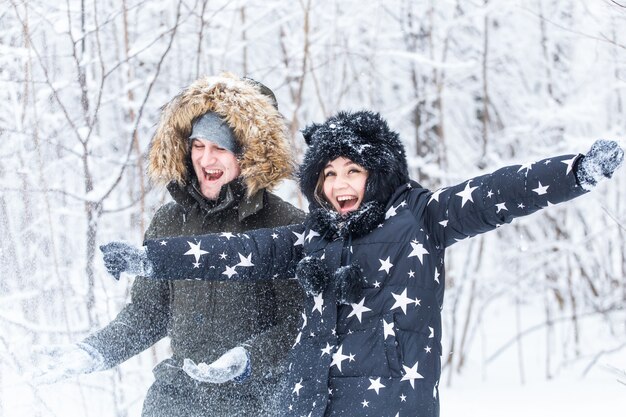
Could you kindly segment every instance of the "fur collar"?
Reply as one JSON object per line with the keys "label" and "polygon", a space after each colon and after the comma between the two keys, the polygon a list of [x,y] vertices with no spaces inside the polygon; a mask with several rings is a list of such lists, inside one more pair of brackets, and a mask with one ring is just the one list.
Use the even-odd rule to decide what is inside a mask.
{"label": "fur collar", "polygon": [[325,208],[319,208],[315,209],[310,212],[307,226],[312,229],[318,231],[321,235],[331,239],[338,238],[344,238],[350,235],[354,238],[364,236],[384,222],[385,216],[385,207],[380,203],[376,201],[371,201],[362,205],[362,207],[355,211],[350,213],[345,217],[340,216],[336,211]]}

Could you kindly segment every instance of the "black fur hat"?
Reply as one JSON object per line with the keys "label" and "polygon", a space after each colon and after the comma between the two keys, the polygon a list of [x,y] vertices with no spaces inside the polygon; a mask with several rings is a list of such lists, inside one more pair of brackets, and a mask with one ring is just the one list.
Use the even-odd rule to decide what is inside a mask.
{"label": "black fur hat", "polygon": [[405,151],[397,133],[391,130],[380,114],[368,111],[358,111],[356,112],[340,112],[320,124],[315,123],[306,127],[302,132],[308,147],[298,174],[300,189],[312,205],[319,206],[315,198],[315,189],[320,173],[328,162],[338,157],[345,157],[369,170],[363,202],[376,201],[385,205],[397,187],[409,181],[408,170]]}

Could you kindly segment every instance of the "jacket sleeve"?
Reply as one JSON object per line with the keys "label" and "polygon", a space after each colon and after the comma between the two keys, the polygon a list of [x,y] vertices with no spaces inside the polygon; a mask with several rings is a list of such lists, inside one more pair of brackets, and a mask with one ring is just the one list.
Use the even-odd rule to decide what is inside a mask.
{"label": "jacket sleeve", "polygon": [[302,257],[302,251],[304,240],[304,225],[299,224],[269,229],[260,229],[238,234],[226,233],[147,240],[145,244],[147,256],[152,265],[151,278],[158,280],[177,280],[186,279],[252,281],[256,280],[294,277],[297,263]]}
{"label": "jacket sleeve", "polygon": [[[170,317],[169,302],[169,285],[167,281],[152,281],[138,275],[133,283],[131,291],[131,300],[108,325],[88,336],[83,341],[96,349],[103,355],[107,367],[111,368],[123,362],[153,345],[167,335],[167,326]],[[146,239],[159,235],[158,226],[170,216],[171,211],[164,205],[155,215],[145,235]]]}
{"label": "jacket sleeve", "polygon": [[530,164],[504,167],[492,173],[474,178],[452,187],[439,189],[430,195],[426,204],[426,222],[440,245],[447,247],[462,239],[486,232],[511,221],[515,218],[528,215],[548,206],[572,199],[586,193],[578,184],[573,170],[581,155],[564,155],[543,160]]}

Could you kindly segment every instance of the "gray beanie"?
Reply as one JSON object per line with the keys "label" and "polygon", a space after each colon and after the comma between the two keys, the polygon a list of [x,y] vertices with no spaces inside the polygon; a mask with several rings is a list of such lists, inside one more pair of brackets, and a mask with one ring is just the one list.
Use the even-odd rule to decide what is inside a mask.
{"label": "gray beanie", "polygon": [[192,125],[192,132],[189,138],[190,140],[197,139],[204,139],[210,141],[223,148],[228,150],[234,154],[239,156],[241,149],[231,128],[216,112],[207,112],[195,120]]}

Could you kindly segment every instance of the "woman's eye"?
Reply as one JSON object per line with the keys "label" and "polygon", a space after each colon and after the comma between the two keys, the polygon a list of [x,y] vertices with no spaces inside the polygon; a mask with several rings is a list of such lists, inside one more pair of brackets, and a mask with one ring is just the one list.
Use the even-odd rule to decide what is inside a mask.
{"label": "woman's eye", "polygon": [[327,171],[324,175],[324,177],[334,176],[334,172],[330,171],[328,173]]}

